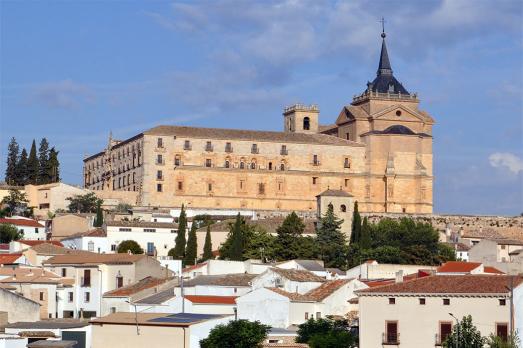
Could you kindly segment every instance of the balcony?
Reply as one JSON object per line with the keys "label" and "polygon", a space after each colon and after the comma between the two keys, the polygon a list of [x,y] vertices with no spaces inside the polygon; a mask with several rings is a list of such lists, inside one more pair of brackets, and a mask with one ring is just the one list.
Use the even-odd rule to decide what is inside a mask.
{"label": "balcony", "polygon": [[226,153],[232,153],[233,151],[233,147],[230,145],[226,145],[225,150]]}
{"label": "balcony", "polygon": [[400,334],[398,333],[383,333],[382,336],[382,344],[385,345],[399,345],[400,343]]}
{"label": "balcony", "polygon": [[280,152],[280,155],[288,155],[288,150],[286,148],[282,148]]}
{"label": "balcony", "polygon": [[314,162],[313,160],[311,164],[314,166],[319,166],[321,164],[319,160],[315,160]]}
{"label": "balcony", "polygon": [[254,154],[259,154],[259,148],[255,147],[252,147],[251,149],[251,153]]}
{"label": "balcony", "polygon": [[207,144],[205,147],[205,151],[209,152],[213,152],[214,147],[212,146],[214,145]]}

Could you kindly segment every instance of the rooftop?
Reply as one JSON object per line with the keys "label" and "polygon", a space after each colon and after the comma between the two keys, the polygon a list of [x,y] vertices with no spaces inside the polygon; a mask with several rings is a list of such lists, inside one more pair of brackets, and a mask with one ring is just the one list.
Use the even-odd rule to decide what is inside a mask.
{"label": "rooftop", "polygon": [[17,240],[16,242],[32,247],[37,245],[47,243],[47,244],[51,244],[57,246],[63,247],[64,246],[60,241],[48,240]]}
{"label": "rooftop", "polygon": [[145,304],[149,305],[156,304],[161,304],[175,297],[175,295],[174,291],[175,287],[171,287],[161,291],[160,291],[152,295],[148,296],[136,301],[133,302],[136,304]]}
{"label": "rooftop", "polygon": [[19,226],[42,228],[45,227],[38,222],[39,221],[28,219],[24,219],[4,218],[0,218],[0,224],[9,224]]}
{"label": "rooftop", "polygon": [[96,228],[83,232],[81,232],[66,236],[59,239],[64,240],[73,239],[83,237],[105,237],[107,236],[105,230],[102,228]]}
{"label": "rooftop", "polygon": [[214,275],[201,275],[194,278],[185,282],[184,281],[184,286],[188,287],[200,285],[221,286],[250,286],[252,281],[257,275],[253,274],[240,273],[236,274]]}
{"label": "rooftop", "polygon": [[136,282],[129,285],[106,292],[103,296],[106,297],[125,297],[130,296],[144,290],[161,285],[168,281],[174,278],[157,278],[149,276]]}
{"label": "rooftop", "polygon": [[147,256],[142,254],[138,255],[130,254],[126,253],[110,254],[102,254],[85,252],[80,254],[74,253],[76,254],[58,255],[53,257],[44,262],[44,264],[49,264],[53,265],[62,264],[78,265],[85,264],[131,264],[139,261]]}
{"label": "rooftop", "polygon": [[107,316],[95,319],[89,322],[94,325],[109,324],[114,324],[133,325],[137,324],[143,326],[156,326],[179,327],[186,327],[209,320],[229,317],[230,315],[199,314],[189,313],[178,313],[174,314],[156,313],[145,313],[117,312]]}
{"label": "rooftop", "polygon": [[331,295],[343,286],[349,283],[351,279],[341,279],[339,280],[335,280],[327,281],[318,287],[304,294],[295,293],[291,293],[279,288],[266,288],[279,294],[288,298],[292,301],[301,302],[320,302]]}
{"label": "rooftop", "polygon": [[118,227],[130,227],[153,228],[161,228],[176,229],[178,228],[178,224],[174,223],[160,222],[138,221],[107,221],[105,226]]}
{"label": "rooftop", "polygon": [[200,295],[186,295],[183,297],[193,303],[204,304],[231,305],[237,304],[236,303],[235,299],[236,301],[237,296],[220,296]]}
{"label": "rooftop", "polygon": [[275,268],[271,268],[272,271],[292,281],[301,282],[325,282],[326,280],[325,278],[318,276],[311,272],[306,270],[285,269]]}
{"label": "rooftop", "polygon": [[[506,294],[509,292],[508,288],[510,284],[510,276],[502,275],[497,276],[487,275],[438,275],[414,279],[409,281],[374,287],[358,291],[358,295],[363,296],[394,294],[485,294]],[[523,276],[514,276],[514,286],[519,286],[523,281]]]}
{"label": "rooftop", "polygon": [[452,261],[448,261],[437,268],[437,272],[440,273],[469,273],[471,272],[482,265],[481,263],[474,262]]}
{"label": "rooftop", "polygon": [[7,264],[12,264],[16,262],[22,255],[23,254],[16,253],[14,254],[0,254],[0,264],[4,265]]}
{"label": "rooftop", "polygon": [[6,328],[25,329],[47,329],[51,330],[56,329],[63,329],[78,328],[88,326],[89,322],[84,320],[76,319],[48,319],[34,322],[18,322],[12,323],[7,325]]}
{"label": "rooftop", "polygon": [[317,195],[317,197],[321,196],[334,197],[352,197],[354,196],[345,191],[341,190],[328,189],[324,191]]}

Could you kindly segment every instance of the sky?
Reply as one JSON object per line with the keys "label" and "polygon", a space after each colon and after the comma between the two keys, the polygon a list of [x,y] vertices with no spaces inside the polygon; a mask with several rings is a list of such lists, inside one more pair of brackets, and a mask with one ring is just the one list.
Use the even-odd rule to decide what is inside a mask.
{"label": "sky", "polygon": [[65,183],[82,184],[82,158],[106,147],[109,131],[118,139],[124,139],[161,124],[269,130],[283,130],[282,111],[284,106],[299,102],[319,104],[321,124],[333,123],[341,109],[375,77],[381,44],[379,19],[385,16],[388,48],[394,74],[410,92],[417,92],[421,101],[420,107],[434,116],[434,212],[439,213],[506,215],[520,215],[523,211],[523,4],[521,0],[363,1],[284,0],[280,1],[62,1],[0,1],[0,177],[5,171],[7,144],[14,136],[21,146],[29,148],[33,139],[45,138],[60,151],[61,175]]}

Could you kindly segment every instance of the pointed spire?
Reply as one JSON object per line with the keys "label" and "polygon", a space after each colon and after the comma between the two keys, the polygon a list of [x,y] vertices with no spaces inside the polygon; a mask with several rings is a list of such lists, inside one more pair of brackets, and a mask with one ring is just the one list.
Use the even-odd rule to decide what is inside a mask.
{"label": "pointed spire", "polygon": [[382,39],[382,43],[381,52],[378,70],[376,75],[392,75],[392,70],[389,58],[385,41],[386,34],[384,30],[384,23],[385,21],[382,17],[381,21],[382,25],[382,33],[381,35]]}

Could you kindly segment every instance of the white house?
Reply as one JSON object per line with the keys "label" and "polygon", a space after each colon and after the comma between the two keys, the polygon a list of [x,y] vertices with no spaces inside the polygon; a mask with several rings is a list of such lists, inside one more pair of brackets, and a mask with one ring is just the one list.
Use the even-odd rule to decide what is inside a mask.
{"label": "white house", "polygon": [[202,263],[187,267],[182,270],[184,278],[192,279],[197,276],[202,275],[210,275],[233,274],[245,273],[254,274],[261,274],[273,265],[264,263],[258,260],[249,259],[245,261],[215,260],[208,260]]}
{"label": "white house", "polygon": [[93,252],[98,253],[107,253],[111,252],[110,244],[105,232],[102,228],[97,228],[85,232],[81,232],[61,239],[61,243],[67,248],[77,250],[81,250]]}
{"label": "white house", "polygon": [[309,271],[318,276],[328,278],[326,277],[331,277],[331,272],[330,272],[324,268],[323,260],[303,260],[297,259],[295,260],[284,261],[275,265],[275,267],[283,269],[289,269],[304,270]]}
{"label": "white house", "polygon": [[[187,281],[184,281],[183,285],[184,291],[184,295],[201,295],[224,296],[240,296],[252,290],[252,282],[256,275],[242,273],[238,274],[212,275],[203,275]],[[181,286],[175,289],[177,297],[181,295]]]}
{"label": "white house", "polygon": [[147,255],[167,256],[170,249],[174,248],[178,225],[173,223],[157,222],[131,221],[108,221],[106,225],[107,238],[112,252],[116,251],[118,246],[122,241],[129,240],[133,240],[137,242]]}
{"label": "white house", "polygon": [[17,228],[19,232],[23,233],[23,239],[30,240],[47,240],[46,235],[45,226],[38,222],[38,221],[26,218],[0,218],[0,224],[5,224],[12,225]]}
{"label": "white house", "polygon": [[400,270],[404,276],[415,274],[421,270],[426,271],[435,271],[436,267],[427,265],[414,265],[392,264],[381,264],[374,260],[367,260],[365,262],[346,271],[346,278],[354,278],[371,280],[382,279],[394,279]]}
{"label": "white house", "polygon": [[271,268],[253,279],[252,284],[254,289],[265,287],[268,288],[278,288],[284,291],[291,293],[305,294],[305,293],[318,287],[327,280],[308,271],[291,269]]}

